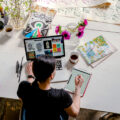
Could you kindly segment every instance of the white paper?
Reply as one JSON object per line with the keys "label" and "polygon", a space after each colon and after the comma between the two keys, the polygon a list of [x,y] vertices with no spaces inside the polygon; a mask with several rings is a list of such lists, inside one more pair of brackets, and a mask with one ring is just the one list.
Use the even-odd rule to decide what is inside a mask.
{"label": "white paper", "polygon": [[78,0],[77,4],[82,7],[90,7],[100,5],[104,3],[110,3],[110,0]]}
{"label": "white paper", "polygon": [[109,7],[110,8],[104,9],[96,8],[92,8],[86,7],[84,8],[80,6],[78,7],[67,7],[67,6],[64,8],[58,8],[57,15],[60,15],[70,17],[78,17],[87,18],[89,20],[103,22],[116,24],[120,24],[120,1],[118,0],[110,0],[111,4]]}

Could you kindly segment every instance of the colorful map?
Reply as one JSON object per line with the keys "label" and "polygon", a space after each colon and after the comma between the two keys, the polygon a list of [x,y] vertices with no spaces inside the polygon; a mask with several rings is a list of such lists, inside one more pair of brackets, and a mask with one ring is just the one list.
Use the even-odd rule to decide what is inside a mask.
{"label": "colorful map", "polygon": [[104,36],[99,36],[97,37],[91,41],[88,42],[83,45],[84,46],[79,46],[78,49],[82,55],[84,59],[85,59],[88,64],[90,64],[97,61],[98,60],[111,53],[113,51],[111,51],[109,46],[103,37]]}

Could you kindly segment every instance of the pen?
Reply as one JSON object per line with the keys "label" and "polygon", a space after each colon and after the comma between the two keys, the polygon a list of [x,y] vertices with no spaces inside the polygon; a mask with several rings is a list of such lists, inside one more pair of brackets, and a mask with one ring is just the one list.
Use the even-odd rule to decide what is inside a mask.
{"label": "pen", "polygon": [[18,73],[19,75],[19,62],[17,60],[16,65],[16,69],[17,77],[19,77]]}
{"label": "pen", "polygon": [[20,82],[21,74],[23,65],[22,64],[24,56],[23,55],[21,62],[21,64],[19,70],[19,77],[18,82]]}

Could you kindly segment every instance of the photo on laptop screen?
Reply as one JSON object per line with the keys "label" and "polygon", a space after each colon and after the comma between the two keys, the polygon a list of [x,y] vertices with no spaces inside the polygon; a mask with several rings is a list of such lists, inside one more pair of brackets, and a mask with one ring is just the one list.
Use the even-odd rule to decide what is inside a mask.
{"label": "photo on laptop screen", "polygon": [[51,36],[36,38],[32,38],[24,39],[24,42],[26,54],[27,60],[33,60],[41,56],[42,55],[46,55],[44,54],[54,56],[56,58],[60,58],[64,56],[65,56],[64,40],[63,36],[61,35],[57,35],[55,36]]}

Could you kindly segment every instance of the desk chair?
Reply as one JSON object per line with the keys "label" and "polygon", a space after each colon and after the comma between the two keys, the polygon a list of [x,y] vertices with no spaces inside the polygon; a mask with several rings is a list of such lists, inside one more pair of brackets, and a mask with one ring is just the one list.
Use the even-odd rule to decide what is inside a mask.
{"label": "desk chair", "polygon": [[21,112],[20,116],[20,120],[26,120],[26,111],[23,106]]}
{"label": "desk chair", "polygon": [[[20,117],[21,116],[20,120],[26,120],[26,111],[24,107],[22,107],[21,113]],[[68,120],[68,117],[64,111],[61,116],[60,114],[60,120]]]}

